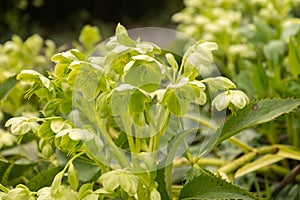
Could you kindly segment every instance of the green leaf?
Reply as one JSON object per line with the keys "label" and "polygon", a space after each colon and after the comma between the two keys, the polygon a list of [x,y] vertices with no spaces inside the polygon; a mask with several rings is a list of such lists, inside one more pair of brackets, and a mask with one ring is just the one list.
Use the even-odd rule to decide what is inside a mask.
{"label": "green leaf", "polygon": [[167,107],[170,112],[178,116],[181,116],[188,112],[189,107],[191,102],[195,101],[196,99],[196,95],[191,85],[182,85],[184,86],[174,88],[168,90],[165,95],[163,100]]}
{"label": "green leaf", "polygon": [[162,77],[161,70],[157,63],[153,62],[148,62],[138,61],[136,62],[136,66],[132,67],[126,74],[124,78],[124,82],[140,88],[148,92],[152,92],[156,90],[159,86]]}
{"label": "green leaf", "polygon": [[56,174],[60,172],[62,169],[62,167],[58,166],[57,167],[53,167],[49,169],[44,170],[37,174],[36,176],[29,180],[30,181],[26,184],[30,190],[35,191],[36,191],[44,187],[46,187],[50,186]]}
{"label": "green leaf", "polygon": [[4,184],[15,179],[17,179],[24,175],[27,171],[32,170],[38,164],[36,163],[20,164],[12,163],[2,160],[0,160],[0,182]]}
{"label": "green leaf", "polygon": [[39,128],[38,132],[38,136],[44,139],[46,139],[50,138],[54,136],[54,132],[51,130],[50,125],[51,122],[49,121],[47,121],[43,123]]}
{"label": "green leaf", "polygon": [[98,166],[93,165],[79,161],[75,160],[74,163],[74,165],[78,173],[78,179],[83,182],[88,182],[93,180],[100,172],[100,170]]}
{"label": "green leaf", "polygon": [[77,73],[75,77],[74,87],[74,91],[82,93],[84,97],[88,100],[91,100],[95,98],[99,93],[101,88],[100,86],[101,80],[103,76],[103,71],[101,67],[100,66],[87,63],[82,63],[82,65],[80,65],[80,69]]}
{"label": "green leaf", "polygon": [[216,134],[220,136],[215,146],[223,141],[245,129],[252,127],[256,125],[270,121],[283,114],[288,113],[292,111],[300,105],[300,99],[264,99],[266,100],[255,101],[250,103],[243,109],[237,111],[235,115],[232,115],[229,119],[225,121],[224,125],[218,129]]}
{"label": "green leaf", "polygon": [[149,97],[148,97],[143,93],[139,90],[137,89],[130,95],[129,102],[129,111],[131,112],[138,113],[142,113],[146,108],[146,103],[150,101]]}
{"label": "green leaf", "polygon": [[238,199],[251,200],[256,199],[252,194],[218,177],[211,174],[201,174],[201,175],[195,178],[191,181],[186,184],[182,189],[180,193],[179,200],[182,199]]}
{"label": "green leaf", "polygon": [[200,175],[201,175],[201,171],[198,169],[194,167],[191,167],[186,173],[186,174],[185,178],[186,182],[187,183],[191,181],[196,177]]}
{"label": "green leaf", "polygon": [[4,81],[5,82],[0,83],[0,101],[4,99],[5,99],[5,98],[11,91],[18,82],[17,78],[16,80],[16,75],[12,77],[11,77]]}
{"label": "green leaf", "polygon": [[167,191],[165,179],[165,170],[166,168],[162,167],[164,168],[160,168],[155,172],[157,172],[157,176],[156,176],[155,180],[158,184],[158,186],[157,190],[159,191],[161,198],[165,200],[170,199],[169,195]]}
{"label": "green leaf", "polygon": [[128,46],[131,47],[136,47],[135,43],[128,35],[126,28],[119,23],[116,28],[116,35],[118,42],[122,45]]}
{"label": "green leaf", "polygon": [[70,51],[75,57],[76,55],[76,57],[79,61],[83,61],[86,60],[86,57],[83,53],[76,49],[71,49]]}
{"label": "green leaf", "polygon": [[184,99],[179,98],[176,94],[175,91],[170,91],[169,95],[168,96],[167,102],[166,102],[168,110],[172,113],[178,116],[180,116],[184,114],[188,111],[189,105],[190,102]]}
{"label": "green leaf", "polygon": [[72,162],[71,162],[68,169],[68,181],[70,184],[72,188],[72,189],[76,191],[79,183],[78,177],[78,173]]}

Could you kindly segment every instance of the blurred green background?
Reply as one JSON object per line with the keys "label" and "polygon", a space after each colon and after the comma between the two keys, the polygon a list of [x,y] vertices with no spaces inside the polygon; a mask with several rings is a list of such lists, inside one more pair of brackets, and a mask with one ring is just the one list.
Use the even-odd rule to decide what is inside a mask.
{"label": "blurred green background", "polygon": [[0,44],[10,39],[12,34],[20,35],[22,38],[26,38],[34,33],[38,33],[44,38],[49,38],[60,44],[74,40],[79,34],[81,29],[85,24],[89,24],[99,26],[104,37],[108,37],[112,35],[116,24],[120,22],[129,28],[147,26],[176,27],[171,22],[171,16],[183,8],[182,0],[108,0],[87,0],[83,1],[75,0],[72,1],[68,0],[1,0],[0,5]]}

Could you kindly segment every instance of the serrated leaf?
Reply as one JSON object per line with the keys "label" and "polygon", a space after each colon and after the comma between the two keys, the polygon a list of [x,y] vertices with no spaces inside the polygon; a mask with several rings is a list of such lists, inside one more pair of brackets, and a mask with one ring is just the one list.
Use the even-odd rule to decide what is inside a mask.
{"label": "serrated leaf", "polygon": [[79,182],[78,177],[78,173],[72,162],[71,162],[68,169],[68,181],[72,188],[72,189],[76,191],[79,183],[78,180]]}
{"label": "serrated leaf", "polygon": [[238,199],[251,200],[256,199],[252,194],[247,191],[240,188],[218,177],[211,174],[212,175],[204,174],[200,174],[202,175],[198,176],[186,184],[182,189],[179,196],[179,200],[182,199]]}
{"label": "serrated leaf", "polygon": [[18,82],[17,78],[16,80],[16,75],[12,77],[11,77],[4,81],[5,82],[0,83],[0,101],[4,99],[10,92]]}
{"label": "serrated leaf", "polygon": [[236,111],[236,115],[233,115],[226,120],[223,126],[218,129],[216,134],[220,136],[215,146],[223,141],[245,129],[252,127],[256,125],[270,121],[283,114],[288,113],[292,111],[300,105],[300,99],[264,99],[266,100],[255,101],[250,103],[243,109]]}

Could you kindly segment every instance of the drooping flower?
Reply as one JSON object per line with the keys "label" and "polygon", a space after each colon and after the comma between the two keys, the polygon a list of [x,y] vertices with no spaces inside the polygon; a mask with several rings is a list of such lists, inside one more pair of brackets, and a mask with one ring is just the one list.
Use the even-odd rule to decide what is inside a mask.
{"label": "drooping flower", "polygon": [[212,102],[212,106],[213,106],[219,111],[220,111],[226,108],[231,104],[235,106],[236,108],[241,109],[245,107],[249,101],[250,101],[248,97],[244,92],[237,90],[229,90],[222,93],[221,93],[214,98]]}

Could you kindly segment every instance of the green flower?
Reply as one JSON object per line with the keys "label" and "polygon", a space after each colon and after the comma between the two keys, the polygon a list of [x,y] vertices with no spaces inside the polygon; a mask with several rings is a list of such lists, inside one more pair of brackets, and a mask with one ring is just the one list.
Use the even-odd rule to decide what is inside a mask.
{"label": "green flower", "polygon": [[133,173],[125,169],[118,169],[106,173],[101,176],[99,180],[103,185],[104,189],[109,192],[113,192],[114,190],[120,186],[124,191],[128,193],[128,195],[133,196],[137,193],[138,181],[138,177]]}
{"label": "green flower", "polygon": [[214,107],[219,111],[223,110],[231,104],[235,106],[236,108],[241,109],[245,107],[249,102],[249,99],[245,93],[241,91],[237,90],[228,90],[216,96],[212,102],[212,106],[216,106]]}

